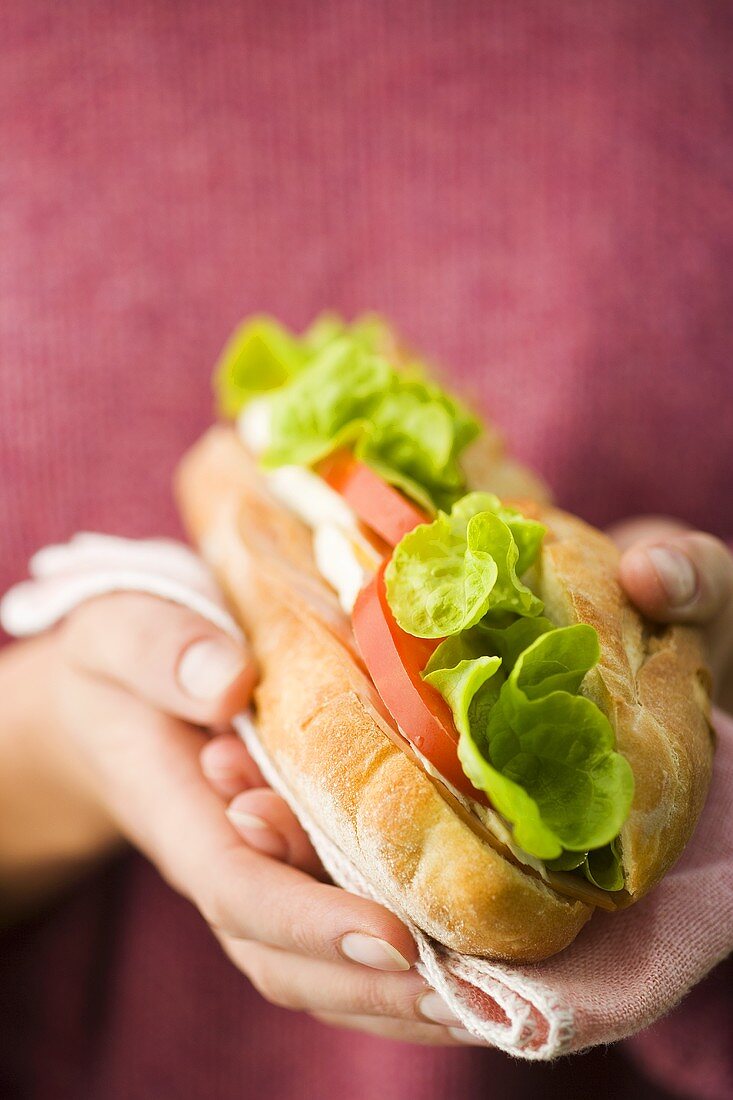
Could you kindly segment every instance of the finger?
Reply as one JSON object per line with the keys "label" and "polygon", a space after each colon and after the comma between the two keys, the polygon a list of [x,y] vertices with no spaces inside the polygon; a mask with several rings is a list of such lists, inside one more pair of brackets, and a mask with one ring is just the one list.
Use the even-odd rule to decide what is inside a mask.
{"label": "finger", "polygon": [[202,869],[206,882],[197,900],[200,908],[212,926],[238,939],[255,941],[306,956],[334,961],[350,961],[382,971],[407,971],[417,958],[417,949],[407,928],[389,911],[369,900],[355,896],[334,886],[320,883],[301,871],[253,851],[239,841],[238,847],[229,850]]}
{"label": "finger", "polygon": [[186,608],[148,595],[133,593],[119,593],[92,600],[76,609],[66,621],[62,635],[64,649],[70,662],[86,673],[112,681],[159,709],[192,722],[207,725],[228,719],[246,705],[256,680],[254,663],[247,649]]}
{"label": "finger", "polygon": [[265,783],[259,769],[241,740],[234,733],[222,733],[213,737],[203,748],[200,757],[202,771],[211,786],[223,798],[228,801],[241,792],[253,787],[263,787]]}
{"label": "finger", "polygon": [[272,860],[244,844],[222,810],[222,802],[201,774],[199,759],[205,735],[192,726],[156,710],[105,681],[83,676],[66,665],[64,706],[83,705],[91,743],[89,755],[96,790],[123,833],[147,855],[173,887],[190,899],[211,925],[240,939],[255,940],[297,953],[338,961],[349,959],[368,967],[389,971],[408,970],[417,957],[417,948],[408,930],[395,915],[374,902],[321,883],[296,868]]}
{"label": "finger", "polygon": [[295,815],[280,796],[267,787],[261,787],[237,794],[226,810],[227,816],[239,834],[249,846],[273,858],[292,865],[315,877],[322,878],[325,874],[319,858]]}
{"label": "finger", "polygon": [[647,616],[662,622],[710,623],[729,608],[733,591],[733,556],[723,543],[711,535],[693,532],[673,535],[635,544],[623,554],[620,564],[620,578],[630,597]]}
{"label": "finger", "polygon": [[396,916],[374,902],[321,883],[296,868],[271,859],[245,845],[224,814],[220,798],[203,777],[199,763],[204,735],[192,726],[157,711],[107,683],[76,676],[84,683],[83,698],[90,726],[104,748],[96,754],[97,782],[124,833],[147,854],[173,886],[191,900],[212,926],[240,939],[253,940],[305,955],[337,961],[348,959],[382,971],[408,970],[417,957],[417,948],[408,930]]}
{"label": "finger", "polygon": [[172,884],[194,902],[211,925],[239,939],[254,940],[305,955],[338,961],[348,959],[382,971],[407,971],[418,955],[410,933],[392,913],[371,901],[319,882],[296,868],[278,862],[246,846],[222,812],[220,799],[203,778],[198,763],[203,735],[191,727],[157,712],[138,722],[134,743],[130,744],[130,711],[119,736],[126,739],[125,753],[110,753],[105,765],[113,770],[118,812],[126,823],[126,830],[160,868]]}
{"label": "finger", "polygon": [[223,944],[227,953],[266,999],[276,1005],[297,1011],[325,1011],[399,1017],[415,1021],[420,1019],[417,1012],[417,1001],[428,992],[425,982],[415,970],[401,973],[383,973],[343,962],[332,962],[304,957],[260,944],[241,942],[223,937]]}
{"label": "finger", "polygon": [[460,1022],[437,993],[433,991],[415,970],[403,973],[381,973],[361,967],[306,958],[257,944],[224,941],[225,950],[265,998],[272,1003],[296,1011],[318,1011],[392,1017],[420,1023],[440,1023],[446,1026],[460,1026]]}
{"label": "finger", "polygon": [[[460,1036],[469,1037],[469,1033],[460,1029],[451,1029],[432,1024],[408,1023],[402,1020],[343,1014],[313,1013],[313,1018],[326,1026],[346,1030],[352,1030],[399,1042],[435,1046],[452,1046],[465,1045],[469,1040]],[[470,1042],[474,1045],[485,1045],[471,1035]]]}

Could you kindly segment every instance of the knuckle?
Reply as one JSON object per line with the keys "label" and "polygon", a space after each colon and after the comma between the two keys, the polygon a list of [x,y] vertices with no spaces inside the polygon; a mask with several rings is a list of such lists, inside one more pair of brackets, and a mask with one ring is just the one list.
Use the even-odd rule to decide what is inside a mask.
{"label": "knuckle", "polygon": [[274,1006],[295,1011],[306,1007],[299,1003],[299,999],[275,966],[268,962],[259,959],[248,966],[247,975],[251,983],[262,997]]}
{"label": "knuckle", "polygon": [[61,629],[70,645],[81,641],[85,642],[99,634],[111,620],[123,619],[137,607],[137,600],[150,598],[131,593],[120,592],[101,595],[93,597],[76,606],[66,617],[61,625]]}
{"label": "knuckle", "polygon": [[300,954],[315,957],[320,957],[327,953],[322,939],[318,931],[310,920],[303,916],[295,916],[291,931],[294,950]]}
{"label": "knuckle", "polygon": [[368,974],[364,975],[357,990],[357,998],[353,1007],[355,1011],[368,1016],[386,1016],[391,1017],[407,1015],[414,1017],[414,1013],[406,1010],[405,1006],[394,994],[390,989],[390,985],[383,975],[376,973],[374,975]]}
{"label": "knuckle", "polygon": [[687,546],[710,597],[714,600],[720,601],[726,598],[733,588],[733,557],[729,548],[717,537],[707,533],[696,533],[688,538]]}
{"label": "knuckle", "polygon": [[231,935],[237,935],[239,930],[235,926],[229,894],[225,885],[229,880],[226,876],[226,869],[221,866],[221,861],[217,861],[217,865],[213,867],[211,873],[207,874],[202,887],[197,898],[197,905],[203,917],[212,928],[226,932]]}
{"label": "knuckle", "polygon": [[250,878],[246,850],[237,839],[229,846],[224,848],[211,859],[205,868],[201,868],[197,877],[202,882],[195,901],[204,918],[211,927],[225,932],[238,940],[257,940],[253,927],[251,906],[257,894],[248,888],[243,892],[239,887]]}
{"label": "knuckle", "polygon": [[207,888],[202,892],[197,900],[198,907],[207,924],[214,929],[229,932],[230,916],[229,907],[220,888],[215,886]]}
{"label": "knuckle", "polygon": [[293,948],[296,952],[307,956],[320,957],[331,955],[337,955],[336,943],[338,938],[334,936],[334,944],[332,950],[329,943],[328,935],[324,933],[317,918],[317,912],[313,907],[306,904],[301,909],[294,907],[291,917],[290,932]]}
{"label": "knuckle", "polygon": [[711,533],[703,531],[693,532],[687,536],[688,540],[691,544],[700,546],[715,552],[728,553],[726,546],[721,539]]}

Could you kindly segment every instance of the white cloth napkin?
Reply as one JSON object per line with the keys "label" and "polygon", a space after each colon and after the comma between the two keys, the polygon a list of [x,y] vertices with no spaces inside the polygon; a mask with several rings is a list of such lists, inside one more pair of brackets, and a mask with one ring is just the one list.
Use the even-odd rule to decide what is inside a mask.
{"label": "white cloth napkin", "polygon": [[[494,1046],[523,1059],[544,1060],[633,1034],[665,1013],[733,947],[733,726],[728,715],[716,715],[719,745],[711,794],[694,837],[683,858],[655,891],[638,905],[618,914],[597,913],[568,950],[538,965],[515,966],[462,955],[443,948],[406,920],[420,950],[419,970],[440,994],[470,1032]],[[30,562],[31,579],[12,588],[0,603],[0,622],[10,634],[28,635],[50,627],[86,599],[112,591],[142,591],[185,605],[237,639],[242,636],[206,566],[186,547],[163,540],[135,541],[82,533],[63,546],[46,547]],[[345,888],[394,909],[297,803],[260,743],[251,715],[241,715],[234,723],[268,782],[294,809],[333,881]]]}

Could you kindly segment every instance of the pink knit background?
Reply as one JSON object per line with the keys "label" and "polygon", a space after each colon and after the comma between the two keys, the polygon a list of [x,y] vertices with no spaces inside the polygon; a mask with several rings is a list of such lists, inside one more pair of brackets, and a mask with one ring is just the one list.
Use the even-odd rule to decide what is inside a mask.
{"label": "pink knit background", "polygon": [[[243,313],[267,308],[299,327],[323,307],[382,310],[482,398],[521,455],[542,469],[562,502],[600,524],[642,510],[666,511],[733,537],[733,395],[732,10],[725,2],[515,0],[511,2],[348,0],[173,2],[169,0],[7,0],[0,16],[0,589],[18,577],[32,548],[86,526],[134,535],[177,530],[167,484],[176,457],[210,419],[209,367],[229,330]],[[513,1066],[496,1054],[407,1050],[350,1035],[328,1035],[309,1022],[264,1006],[226,966],[198,920],[141,862],[114,868],[42,925],[13,941],[0,996],[13,1000],[9,1051],[0,1074],[27,1075],[38,1097],[232,1096],[240,1085],[276,1096],[453,1096],[546,1094],[613,1096],[641,1087],[624,1054],[592,1055],[551,1071]],[[723,968],[676,1016],[634,1046],[666,1086],[689,1096],[733,1095],[730,976]]]}

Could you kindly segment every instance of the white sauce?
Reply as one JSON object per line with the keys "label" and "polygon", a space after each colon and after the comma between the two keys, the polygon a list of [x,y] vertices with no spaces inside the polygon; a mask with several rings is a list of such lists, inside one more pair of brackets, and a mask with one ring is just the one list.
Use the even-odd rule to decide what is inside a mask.
{"label": "white sauce", "polygon": [[[359,531],[355,514],[340,495],[315,473],[303,466],[287,465],[262,473],[268,488],[277,501],[308,525],[313,533],[313,547],[317,568],[338,595],[341,606],[347,614],[351,613],[358,593],[379,565],[379,556]],[[237,433],[252,453],[261,454],[269,443],[270,405],[265,397],[250,402],[241,413],[237,423]]]}
{"label": "white sauce", "polygon": [[336,526],[348,531],[356,529],[356,519],[354,514],[341,496],[316,474],[304,467],[287,465],[266,472],[264,476],[272,495],[285,507],[291,511],[315,531],[322,525]]}
{"label": "white sauce", "polygon": [[313,548],[317,566],[322,575],[337,592],[341,606],[347,614],[351,613],[359,593],[370,577],[364,566],[357,559],[352,542],[342,529],[333,524],[325,523],[315,527],[313,538]]}

